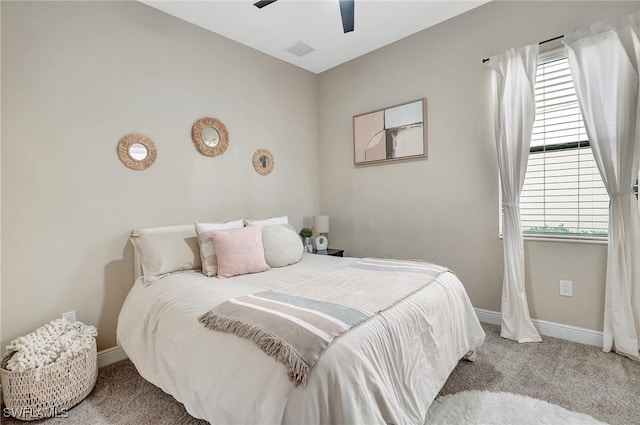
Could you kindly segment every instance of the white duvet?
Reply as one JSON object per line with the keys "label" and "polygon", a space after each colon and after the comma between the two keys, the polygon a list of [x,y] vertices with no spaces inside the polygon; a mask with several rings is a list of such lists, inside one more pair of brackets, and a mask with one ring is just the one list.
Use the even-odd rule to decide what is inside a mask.
{"label": "white duvet", "polygon": [[431,284],[382,314],[367,321],[335,340],[313,369],[307,387],[295,386],[287,377],[284,366],[265,354],[251,342],[234,335],[211,331],[198,322],[198,317],[226,299],[268,289],[279,289],[345,267],[355,259],[306,254],[298,264],[261,273],[225,279],[210,278],[195,272],[172,274],[145,287],[138,278],[131,290],[120,313],[117,332],[118,341],[143,377],[180,401],[191,415],[216,424],[422,424],[429,406],[459,360],[483,342],[484,334],[462,284],[452,272],[443,274]]}

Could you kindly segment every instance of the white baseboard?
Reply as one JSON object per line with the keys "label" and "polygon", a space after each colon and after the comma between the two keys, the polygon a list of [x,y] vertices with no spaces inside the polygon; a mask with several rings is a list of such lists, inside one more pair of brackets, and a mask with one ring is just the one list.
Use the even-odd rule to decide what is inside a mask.
{"label": "white baseboard", "polygon": [[124,351],[121,346],[117,346],[102,350],[97,353],[97,364],[98,368],[100,368],[114,363],[121,360],[127,359],[128,357]]}
{"label": "white baseboard", "polygon": [[[546,336],[553,337],[583,344],[601,347],[603,346],[603,333],[599,331],[548,321],[536,319],[531,319],[540,334]],[[493,311],[475,308],[476,314],[481,322],[498,325],[501,325],[501,313]]]}

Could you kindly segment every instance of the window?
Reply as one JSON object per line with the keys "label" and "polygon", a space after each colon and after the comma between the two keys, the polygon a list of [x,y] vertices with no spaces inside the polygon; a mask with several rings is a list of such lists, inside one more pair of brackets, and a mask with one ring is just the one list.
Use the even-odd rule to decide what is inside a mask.
{"label": "window", "polygon": [[540,55],[535,88],[536,114],[527,168],[520,206],[523,233],[531,235],[552,235],[606,237],[608,229],[608,215],[609,197],[597,168],[584,126],[569,67],[566,48],[551,51]]}

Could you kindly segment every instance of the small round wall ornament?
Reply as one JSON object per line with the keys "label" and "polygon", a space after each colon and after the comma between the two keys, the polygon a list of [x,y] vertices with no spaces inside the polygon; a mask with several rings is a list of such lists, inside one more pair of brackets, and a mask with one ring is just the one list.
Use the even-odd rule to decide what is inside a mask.
{"label": "small round wall ornament", "polygon": [[268,150],[264,149],[259,149],[254,152],[252,160],[254,169],[258,174],[263,175],[267,175],[272,172],[274,166],[274,162],[273,155]]}
{"label": "small round wall ornament", "polygon": [[118,157],[124,165],[131,169],[138,170],[143,170],[151,166],[155,161],[157,155],[157,151],[154,142],[148,137],[138,133],[131,133],[124,136],[118,143],[117,148]]}
{"label": "small round wall ornament", "polygon": [[219,120],[215,118],[206,117],[196,120],[192,127],[192,139],[198,151],[202,154],[208,156],[215,156],[220,155],[226,151],[229,141],[229,133],[225,125]]}

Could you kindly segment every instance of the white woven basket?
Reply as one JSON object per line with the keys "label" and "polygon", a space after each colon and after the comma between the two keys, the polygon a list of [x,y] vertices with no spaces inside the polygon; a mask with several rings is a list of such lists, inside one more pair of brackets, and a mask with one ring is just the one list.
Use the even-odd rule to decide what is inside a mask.
{"label": "white woven basket", "polygon": [[97,377],[97,351],[95,339],[92,339],[92,346],[81,352],[76,356],[67,360],[49,364],[39,369],[17,372],[6,370],[4,366],[7,359],[4,360],[0,369],[0,378],[2,386],[2,395],[6,408],[4,412],[18,419],[28,421],[57,416],[64,416],[70,408],[82,401],[93,390]]}

